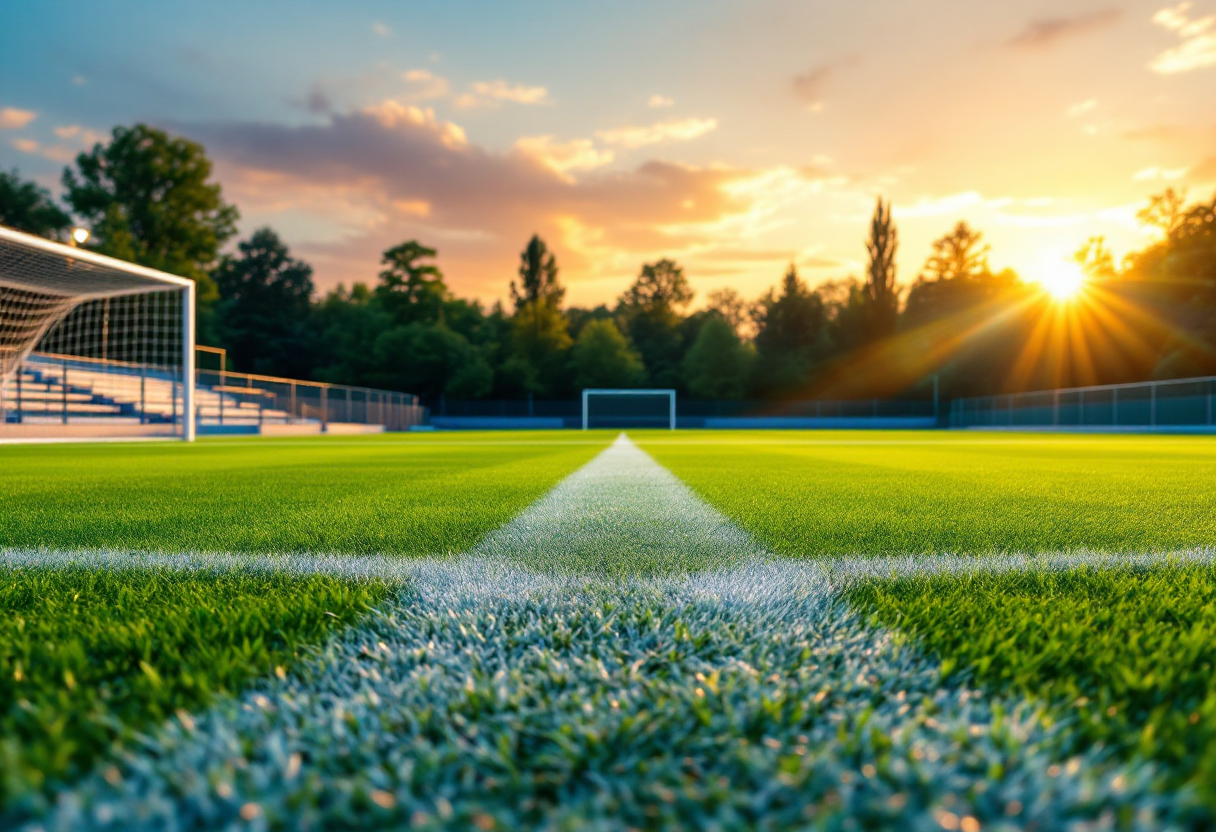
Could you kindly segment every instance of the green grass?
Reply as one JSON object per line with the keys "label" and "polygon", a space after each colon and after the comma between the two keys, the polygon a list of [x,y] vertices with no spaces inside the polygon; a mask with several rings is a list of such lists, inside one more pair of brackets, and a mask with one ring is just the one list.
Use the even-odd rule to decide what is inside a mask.
{"label": "green grass", "polygon": [[1126,759],[1138,754],[1162,764],[1168,789],[1190,783],[1208,806],[1216,806],[1216,565],[1176,565],[1151,568],[1081,569],[1059,572],[1042,571],[866,581],[851,589],[850,598],[858,608],[872,610],[880,623],[900,629],[940,658],[946,672],[967,673],[989,689],[1020,694],[1051,704],[1058,718],[1075,722],[1077,748],[1101,742]]}
{"label": "green grass", "polygon": [[[102,548],[165,551],[380,553],[410,557],[460,552],[509,519],[608,444],[611,437],[538,434],[503,442],[501,435],[440,436],[201,442],[193,446],[151,443],[0,447],[0,547]],[[0,806],[38,800],[48,786],[76,774],[107,749],[180,709],[197,710],[218,693],[234,691],[250,680],[290,665],[306,645],[318,643],[335,627],[353,621],[390,590],[382,583],[230,571],[213,574],[40,568],[2,568],[0,583]]]}
{"label": "green grass", "polygon": [[504,441],[503,435],[481,434],[315,438],[302,440],[201,441],[193,446],[173,443],[25,446],[0,446],[0,547],[117,548],[174,551],[305,552],[378,553],[418,556],[463,551],[582,464],[611,440],[607,433],[587,437],[545,433]]}
{"label": "green grass", "polygon": [[318,642],[333,629],[351,623],[390,591],[384,582],[352,582],[326,576],[255,575],[247,573],[191,574],[166,570],[123,571],[26,568],[0,570],[0,789],[0,807],[38,800],[42,789],[81,772],[104,751],[130,739],[137,728],[207,704],[216,694],[237,691],[249,680],[292,666],[306,645]]}
{"label": "green grass", "polygon": [[1216,544],[1216,523],[1212,512],[1216,466],[1216,443],[1206,437],[1132,436],[1075,436],[886,432],[772,432],[630,433],[635,441],[715,506],[780,554],[802,557],[924,553],[1042,552],[1086,548],[1115,552],[1167,550]]}

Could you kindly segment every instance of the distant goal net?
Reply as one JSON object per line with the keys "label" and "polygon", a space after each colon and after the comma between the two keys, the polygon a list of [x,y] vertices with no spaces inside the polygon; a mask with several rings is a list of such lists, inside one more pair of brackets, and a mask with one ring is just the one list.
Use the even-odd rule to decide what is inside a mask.
{"label": "distant goal net", "polygon": [[194,435],[194,281],[0,227],[0,441],[18,439],[173,437],[190,440]]}
{"label": "distant goal net", "polygon": [[582,426],[584,430],[599,428],[615,428],[626,429],[657,428],[674,430],[676,426],[676,395],[673,389],[584,389],[582,393]]}

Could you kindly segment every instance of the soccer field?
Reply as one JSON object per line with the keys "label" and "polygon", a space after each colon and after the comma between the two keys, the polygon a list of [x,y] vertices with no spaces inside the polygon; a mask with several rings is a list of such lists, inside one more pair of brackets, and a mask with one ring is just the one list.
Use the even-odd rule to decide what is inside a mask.
{"label": "soccer field", "polygon": [[1159,829],[1207,827],[1216,808],[1216,447],[1209,438],[958,433],[644,431],[422,434],[300,439],[0,447],[0,827],[44,828],[637,828]]}

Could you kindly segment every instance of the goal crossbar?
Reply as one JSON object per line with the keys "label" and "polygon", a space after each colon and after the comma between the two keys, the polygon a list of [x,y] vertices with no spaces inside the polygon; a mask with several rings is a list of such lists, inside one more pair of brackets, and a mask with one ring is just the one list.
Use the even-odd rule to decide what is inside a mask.
{"label": "goal crossbar", "polygon": [[582,430],[589,430],[589,404],[592,397],[599,395],[622,396],[645,396],[654,397],[663,396],[668,399],[668,413],[669,429],[676,430],[676,391],[672,389],[625,389],[589,388],[582,391]]}
{"label": "goal crossbar", "polygon": [[[195,285],[192,280],[0,226],[0,403],[4,388],[43,338],[76,311],[91,302],[110,304],[111,299],[169,293],[180,297],[180,354],[173,357],[181,369],[182,438],[191,441],[195,433],[194,387],[195,305]],[[57,383],[63,394],[66,425],[68,386],[66,380]],[[109,323],[107,318],[102,324],[104,332]]]}

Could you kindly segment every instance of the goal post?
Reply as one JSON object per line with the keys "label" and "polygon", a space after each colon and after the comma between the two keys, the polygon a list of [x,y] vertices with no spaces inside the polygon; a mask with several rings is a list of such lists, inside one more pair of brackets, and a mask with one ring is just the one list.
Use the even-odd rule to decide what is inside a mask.
{"label": "goal post", "polygon": [[0,226],[0,439],[171,437],[192,441],[195,435],[194,343],[195,339],[195,283],[191,280]]}
{"label": "goal post", "polygon": [[587,430],[593,427],[607,427],[634,428],[655,427],[676,430],[676,391],[672,389],[611,389],[589,388],[582,391],[582,429]]}

